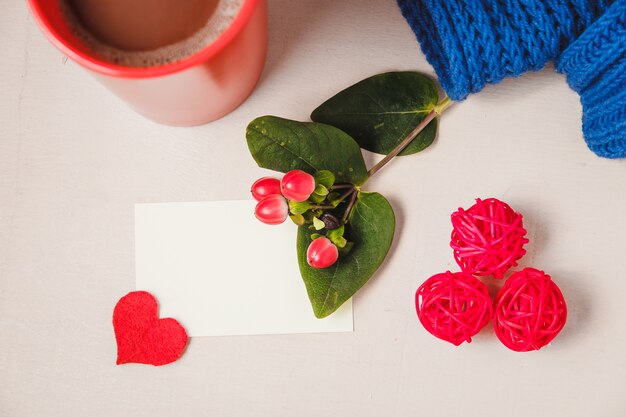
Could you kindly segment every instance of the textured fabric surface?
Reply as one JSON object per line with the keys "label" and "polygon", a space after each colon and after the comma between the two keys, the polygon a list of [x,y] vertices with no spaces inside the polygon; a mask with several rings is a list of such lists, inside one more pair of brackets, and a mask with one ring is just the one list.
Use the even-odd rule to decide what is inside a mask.
{"label": "textured fabric surface", "polygon": [[113,315],[113,324],[118,350],[117,364],[134,363],[150,364],[157,366],[164,365],[177,360],[183,353],[187,344],[188,337],[186,331],[175,319],[170,318],[158,319],[158,305],[156,300],[150,293],[143,291],[135,291],[129,293],[120,299],[115,307]]}
{"label": "textured fabric surface", "polygon": [[517,76],[527,71],[540,69],[549,61],[555,58],[610,6],[611,0],[432,0],[397,0],[402,12],[415,33],[428,60],[433,66],[446,93],[454,100],[462,100],[472,93],[479,92],[486,84],[497,83],[507,76]]}
{"label": "textured fabric surface", "polygon": [[564,51],[557,61],[557,70],[564,73],[571,88],[580,94],[583,111],[582,125],[586,142],[590,149],[600,156],[611,158],[626,158],[626,0],[617,0],[596,22],[587,28],[583,34]]}

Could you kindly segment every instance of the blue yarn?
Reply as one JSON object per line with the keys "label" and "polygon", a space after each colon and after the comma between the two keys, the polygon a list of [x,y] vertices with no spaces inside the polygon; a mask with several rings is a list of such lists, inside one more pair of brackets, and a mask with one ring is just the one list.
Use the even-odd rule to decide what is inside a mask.
{"label": "blue yarn", "polygon": [[397,0],[404,16],[415,33],[424,53],[436,72],[443,88],[452,100],[464,100],[469,94],[481,91],[485,85],[498,83],[507,76],[518,76],[529,70],[539,70],[548,62],[558,57],[557,70],[567,75],[569,86],[580,94],[583,111],[582,123],[584,136],[589,148],[599,156],[614,158],[626,157],[626,0]]}
{"label": "blue yarn", "polygon": [[541,69],[546,63],[555,58],[609,7],[613,0],[396,0],[403,14],[415,33],[428,60],[437,72],[441,85],[451,99],[460,100],[483,89],[486,84],[498,83],[507,76],[517,76],[527,71]]}
{"label": "blue yarn", "polygon": [[562,53],[557,62],[557,70],[565,74],[571,88],[580,94],[583,111],[582,123],[584,136],[589,148],[598,155],[609,158],[626,158],[626,0],[616,0],[614,4],[574,42]]}

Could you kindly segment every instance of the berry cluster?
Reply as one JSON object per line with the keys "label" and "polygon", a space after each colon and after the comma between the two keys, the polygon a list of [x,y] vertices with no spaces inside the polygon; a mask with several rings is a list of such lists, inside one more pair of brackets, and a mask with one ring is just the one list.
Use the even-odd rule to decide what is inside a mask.
{"label": "berry cluster", "polygon": [[512,350],[521,352],[540,349],[554,339],[564,326],[567,314],[566,304],[560,289],[543,271],[531,268],[526,268],[511,275],[492,304],[486,285],[473,275],[489,275],[499,279],[526,253],[523,247],[528,241],[522,222],[522,215],[514,211],[506,204],[496,199],[478,200],[468,211],[461,208],[451,216],[453,227],[451,242],[456,261],[463,272],[448,272],[432,276],[419,287],[415,295],[416,310],[419,320],[428,332],[441,339],[457,345],[467,342],[487,324],[495,314],[494,325],[496,335],[503,344]]}
{"label": "berry cluster", "polygon": [[[319,171],[312,175],[301,170],[293,170],[286,173],[281,179],[270,177],[263,177],[254,182],[251,189],[252,196],[258,201],[255,210],[255,215],[261,222],[272,225],[282,224],[288,217],[297,225],[301,226],[306,225],[317,232],[311,235],[312,241],[307,250],[307,263],[314,268],[327,268],[336,263],[339,257],[348,253],[352,246],[352,242],[348,242],[344,236],[345,224],[357,190],[352,184],[335,184],[335,177],[333,173],[325,170]],[[350,199],[344,210],[344,214],[341,219],[337,217],[337,212],[341,204],[345,202],[349,197]],[[345,191],[340,195],[339,190]]]}

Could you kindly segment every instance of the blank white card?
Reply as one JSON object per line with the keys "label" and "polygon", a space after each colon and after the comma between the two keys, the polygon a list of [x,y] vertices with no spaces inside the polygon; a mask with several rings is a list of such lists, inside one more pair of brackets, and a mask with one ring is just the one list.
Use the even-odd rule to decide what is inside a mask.
{"label": "blank white card", "polygon": [[328,332],[347,332],[353,330],[352,304],[350,300],[328,318],[318,319],[314,316],[298,267],[295,249],[296,228],[289,220],[280,226],[270,226],[260,223],[254,216],[255,201],[220,201],[212,202],[136,204],[135,212],[136,288],[150,292],[158,299],[161,317],[173,317],[181,322],[190,336],[244,335]]}

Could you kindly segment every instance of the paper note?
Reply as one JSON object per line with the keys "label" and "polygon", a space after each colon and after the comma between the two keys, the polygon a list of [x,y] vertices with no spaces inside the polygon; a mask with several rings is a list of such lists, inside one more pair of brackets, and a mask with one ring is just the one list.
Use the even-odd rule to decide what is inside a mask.
{"label": "paper note", "polygon": [[271,226],[260,223],[254,216],[255,201],[245,201],[139,204],[135,205],[136,288],[150,292],[158,299],[161,317],[173,317],[180,321],[191,336],[247,335],[328,332],[347,332],[353,330],[352,306],[350,300],[328,318],[318,319],[314,316],[298,267],[295,246],[297,228],[288,220],[280,226]]}

